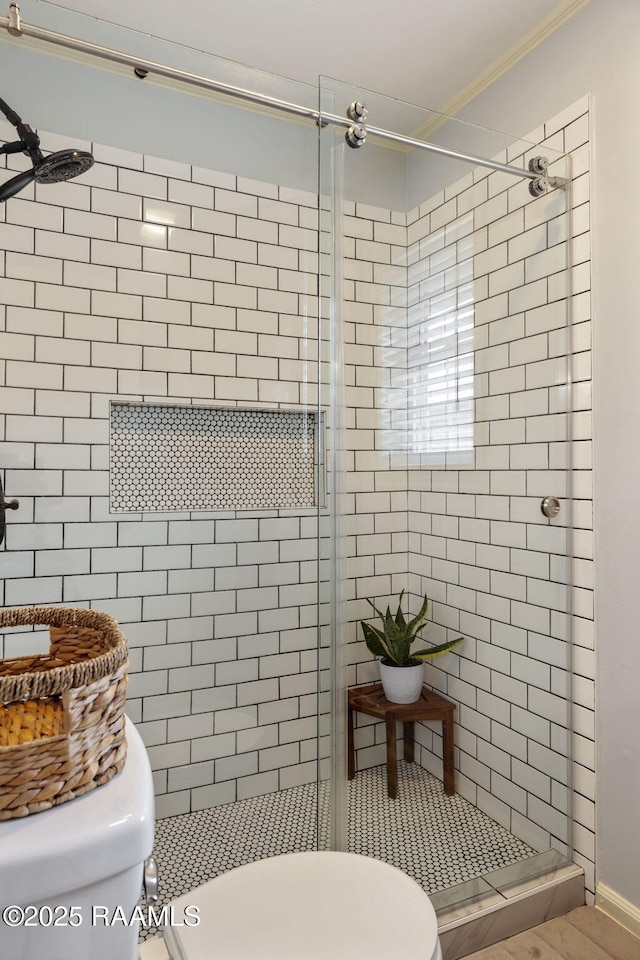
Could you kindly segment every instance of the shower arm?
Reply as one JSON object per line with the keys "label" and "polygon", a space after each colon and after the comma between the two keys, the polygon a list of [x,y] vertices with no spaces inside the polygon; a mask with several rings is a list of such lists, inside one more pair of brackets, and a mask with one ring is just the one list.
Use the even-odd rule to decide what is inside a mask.
{"label": "shower arm", "polygon": [[[0,28],[5,28],[10,35],[18,38],[24,36],[47,42],[132,68],[139,77],[143,78],[150,74],[174,80],[311,120],[321,127],[331,124],[342,127],[349,133],[353,125],[353,119],[313,109],[252,91],[145,59],[134,58],[122,52],[40,27],[22,22],[18,3],[11,3],[9,16],[0,18]],[[541,180],[540,173],[453,150],[380,128],[366,125],[366,135],[471,163],[530,180],[533,186]],[[564,183],[562,178],[547,178],[546,186],[553,188]]]}
{"label": "shower arm", "polygon": [[20,116],[0,97],[0,110],[6,118],[16,129],[21,140],[0,145],[0,154],[26,153],[35,165],[43,159],[40,148],[40,140],[37,134],[29,125],[24,123]]}

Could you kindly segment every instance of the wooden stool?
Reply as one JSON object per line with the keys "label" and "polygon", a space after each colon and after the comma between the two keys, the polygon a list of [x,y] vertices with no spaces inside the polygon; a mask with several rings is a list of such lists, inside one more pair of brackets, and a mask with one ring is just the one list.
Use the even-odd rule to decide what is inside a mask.
{"label": "wooden stool", "polygon": [[397,770],[396,721],[403,722],[404,746],[404,758],[406,762],[414,762],[414,721],[441,721],[443,725],[443,752],[444,792],[448,795],[455,794],[454,742],[453,727],[455,704],[424,686],[419,699],[415,703],[404,704],[392,703],[385,698],[381,682],[348,689],[348,780],[355,777],[354,712],[360,712],[385,721],[386,727],[387,772],[388,796],[395,799],[398,793]]}

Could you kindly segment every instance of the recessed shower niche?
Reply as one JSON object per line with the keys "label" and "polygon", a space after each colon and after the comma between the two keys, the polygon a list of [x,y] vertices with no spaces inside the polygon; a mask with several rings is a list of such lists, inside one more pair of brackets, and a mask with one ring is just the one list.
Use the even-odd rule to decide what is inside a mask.
{"label": "recessed shower niche", "polygon": [[110,510],[115,513],[184,510],[300,509],[315,507],[323,502],[322,420],[315,411],[223,407],[112,401],[110,412]]}

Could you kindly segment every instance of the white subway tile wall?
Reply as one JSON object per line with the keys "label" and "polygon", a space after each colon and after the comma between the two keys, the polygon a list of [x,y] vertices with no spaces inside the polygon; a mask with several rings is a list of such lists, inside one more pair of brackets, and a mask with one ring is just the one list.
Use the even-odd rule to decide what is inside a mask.
{"label": "white subway tile wall", "polygon": [[[72,603],[107,610],[119,619],[132,647],[128,708],[150,749],[160,817],[315,781],[318,737],[317,655],[316,650],[318,549],[312,449],[290,505],[294,509],[211,509],[188,513],[187,503],[171,501],[171,511],[109,513],[110,402],[181,410],[181,405],[270,409],[291,408],[302,416],[318,399],[317,196],[95,145],[96,166],[81,182],[31,188],[0,206],[0,462],[8,495],[20,498],[1,556],[3,605]],[[3,652],[42,648],[43,636],[8,636]],[[133,453],[127,463],[142,492],[148,486],[147,467]],[[264,468],[285,470],[280,451]],[[162,467],[166,473],[172,453],[169,444]],[[292,487],[290,474],[279,487]],[[12,138],[6,123],[0,135]]]}
{"label": "white subway tile wall", "polygon": [[[397,214],[354,208],[345,233],[356,238],[345,310],[348,424],[351,429],[348,535],[350,539],[350,683],[365,683],[379,676],[361,639],[358,620],[373,615],[365,597],[385,603],[405,587],[416,610],[425,591],[430,596],[432,624],[427,635],[433,643],[462,634],[466,642],[453,654],[427,666],[426,681],[457,703],[456,762],[459,792],[535,848],[567,850],[569,804],[572,800],[575,858],[585,869],[588,891],[594,892],[594,701],[591,464],[588,99],[544,125],[545,144],[573,155],[570,213],[561,192],[534,201],[525,183],[481,169],[421,205],[406,218],[406,310],[399,309],[402,281],[388,295],[357,280],[372,278],[361,258],[402,265],[402,233],[388,251],[373,239]],[[356,744],[359,769],[384,762],[385,725],[357,717]],[[441,726],[422,724],[418,734],[420,763],[442,775]],[[575,645],[573,733],[568,735],[568,602]],[[549,494],[562,500],[562,514],[553,521],[542,516],[539,502]],[[571,329],[566,329],[568,255],[571,263]],[[571,356],[572,399],[568,400],[566,353]],[[573,750],[571,798],[566,757]],[[529,158],[513,151],[508,160],[525,165]],[[373,354],[373,371],[367,365],[367,348]],[[374,398],[360,385],[372,386]]]}
{"label": "white subway tile wall", "polygon": [[[20,512],[11,516],[3,562],[4,604],[72,602],[110,610],[123,624],[133,647],[129,708],[150,749],[161,816],[195,810],[315,780],[317,748],[316,581],[329,575],[318,555],[317,520],[309,510],[111,515],[108,509],[109,400],[300,408],[318,402],[317,261],[317,196],[98,146],[91,183],[41,187],[25,191],[0,208],[1,451],[8,495],[21,497]],[[558,196],[532,201],[525,186],[499,174],[474,173],[409,214],[347,202],[344,217],[345,509],[350,683],[377,679],[377,669],[360,638],[358,621],[372,613],[365,598],[389,599],[407,588],[414,604],[426,590],[432,600],[430,640],[464,633],[466,644],[428,670],[428,681],[457,702],[456,749],[459,792],[540,850],[566,841],[566,582],[572,580],[576,686],[573,744],[575,855],[593,886],[593,684],[588,133],[586,99],[544,129],[554,148],[573,152],[572,217],[563,214]],[[445,398],[456,417],[456,452],[423,401],[421,384],[441,348],[442,370],[465,377],[465,397]],[[573,570],[566,563],[568,509],[551,523],[540,515],[539,500],[550,493],[564,499],[568,444],[573,460]],[[384,762],[384,728],[362,716],[355,735],[360,768]],[[422,725],[418,758],[427,769],[440,772],[441,729]],[[572,245],[572,340],[565,335],[564,249]],[[572,350],[573,411],[569,432],[562,355]],[[440,318],[451,322],[439,343],[431,335]],[[323,719],[319,750],[326,755],[328,731]]]}

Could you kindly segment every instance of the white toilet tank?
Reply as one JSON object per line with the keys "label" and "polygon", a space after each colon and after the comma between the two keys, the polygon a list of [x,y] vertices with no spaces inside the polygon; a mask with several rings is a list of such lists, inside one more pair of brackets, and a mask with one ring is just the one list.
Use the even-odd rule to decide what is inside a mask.
{"label": "white toilet tank", "polygon": [[123,771],[107,784],[63,805],[28,817],[0,823],[0,960],[135,960],[137,953],[138,921],[128,924],[141,894],[144,861],[151,854],[154,832],[154,801],[150,765],[142,740],[131,722],[127,721],[128,755]]}

